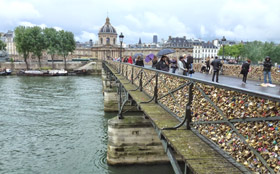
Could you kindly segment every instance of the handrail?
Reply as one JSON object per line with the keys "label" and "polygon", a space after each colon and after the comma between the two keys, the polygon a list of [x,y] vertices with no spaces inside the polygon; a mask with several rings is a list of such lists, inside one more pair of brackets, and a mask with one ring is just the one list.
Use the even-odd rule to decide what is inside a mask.
{"label": "handrail", "polygon": [[[254,91],[247,89],[237,87],[224,84],[220,83],[217,83],[201,79],[199,79],[194,77],[190,77],[182,75],[170,73],[168,72],[155,69],[148,68],[144,67],[142,67],[135,65],[127,63],[123,63],[121,64],[126,64],[130,66],[147,70],[158,72],[162,74],[172,75],[173,76],[183,78],[189,80],[191,80],[195,82],[200,82],[209,85],[220,87],[226,89],[232,90],[240,92],[247,94],[255,95],[256,96],[261,97],[272,100],[280,100],[280,96],[272,94],[260,92],[261,91]],[[116,62],[114,63],[118,63],[120,62]]]}
{"label": "handrail", "polygon": [[[140,81],[136,84],[137,89],[143,89],[143,92],[152,98],[149,102],[153,100],[161,106],[182,123],[174,128],[184,125],[185,121],[188,129],[196,129],[202,135],[207,138],[215,144],[221,147],[230,154],[238,161],[253,171],[263,173],[276,173],[280,172],[280,160],[272,154],[277,154],[278,148],[277,144],[279,140],[280,118],[280,96],[273,95],[241,88],[235,87],[229,85],[219,84],[195,78],[192,78],[152,69],[121,63],[125,66],[131,66],[132,71],[131,74],[136,73],[135,68],[141,74],[141,78],[134,78]],[[117,69],[119,62],[107,62]],[[272,139],[266,138],[268,133],[272,134]],[[154,87],[154,92],[146,91]],[[149,89],[145,89],[145,86],[150,83]],[[263,139],[271,142],[267,144]],[[143,72],[146,78],[142,79]],[[147,75],[150,71],[154,74]],[[256,129],[260,125],[264,126]],[[124,72],[118,71],[122,74]],[[268,159],[267,154],[270,155]],[[258,138],[260,136],[263,138]],[[236,153],[238,151],[241,153]]]}

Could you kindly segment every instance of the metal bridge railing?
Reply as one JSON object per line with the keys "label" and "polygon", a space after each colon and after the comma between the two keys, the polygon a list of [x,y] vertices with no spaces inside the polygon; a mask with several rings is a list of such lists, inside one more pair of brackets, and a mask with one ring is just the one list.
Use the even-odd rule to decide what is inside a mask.
{"label": "metal bridge railing", "polygon": [[[199,133],[233,157],[236,161],[245,166],[250,170],[254,172],[275,174],[280,172],[280,97],[261,93],[235,87],[213,83],[202,80],[141,67],[123,63],[119,66],[120,62],[106,62],[136,86],[136,90],[140,90],[150,96],[151,100],[143,102],[149,102],[153,101],[159,104],[182,123],[174,128],[176,128],[183,125],[186,120],[187,129],[191,128],[194,131]],[[164,128],[168,130],[173,128]]]}

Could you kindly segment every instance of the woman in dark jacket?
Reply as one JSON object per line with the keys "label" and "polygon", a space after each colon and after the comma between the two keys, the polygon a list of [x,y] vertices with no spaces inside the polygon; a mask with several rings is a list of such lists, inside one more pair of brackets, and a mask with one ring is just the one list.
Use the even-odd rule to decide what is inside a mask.
{"label": "woman in dark jacket", "polygon": [[144,63],[143,59],[139,56],[136,58],[136,61],[135,65],[142,66],[144,67]]}
{"label": "woman in dark jacket", "polygon": [[250,65],[251,61],[249,60],[248,60],[242,64],[241,71],[240,73],[243,74],[243,79],[241,80],[245,83],[246,83],[247,77],[250,67]]}
{"label": "woman in dark jacket", "polygon": [[166,56],[162,56],[164,57],[161,57],[160,61],[157,63],[156,68],[156,69],[164,71],[169,72],[169,58]]}

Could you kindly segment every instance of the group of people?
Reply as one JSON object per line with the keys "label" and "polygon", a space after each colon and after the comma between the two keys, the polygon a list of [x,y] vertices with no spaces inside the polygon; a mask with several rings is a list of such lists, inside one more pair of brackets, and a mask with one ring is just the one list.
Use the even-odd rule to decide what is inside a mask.
{"label": "group of people", "polygon": [[176,57],[174,57],[170,60],[171,59],[167,56],[162,56],[159,61],[157,57],[153,59],[152,64],[152,68],[168,72],[171,70],[172,73],[176,73],[176,71],[181,75],[188,75],[192,76],[192,75],[194,72],[192,64],[193,64],[193,57],[189,55],[188,56],[184,54],[185,55],[180,56],[178,61]]}
{"label": "group of people", "polygon": [[[155,55],[152,61],[152,68],[168,72],[171,70],[172,73],[176,73],[176,70],[179,75],[184,75],[192,77],[192,74],[195,72],[193,68],[193,57],[190,55],[183,54],[183,55],[179,57],[179,62],[176,57],[174,57],[170,60],[169,56],[164,55],[159,59]],[[203,72],[207,72],[212,75],[212,82],[217,81],[215,82],[219,83],[219,74],[221,70],[223,65],[222,60],[218,59],[217,55],[214,60],[213,56],[211,59],[207,58],[204,65],[202,66],[201,71]],[[264,84],[268,84],[266,83],[272,84],[271,75],[271,69],[273,65],[269,56],[267,56],[263,64]],[[243,63],[241,67],[241,72],[239,73],[243,75],[242,82],[246,84],[248,74],[250,71],[250,66],[251,62],[249,59]],[[140,56],[133,60],[131,56],[122,59],[122,61],[144,67],[144,62],[143,58]],[[268,77],[268,82],[267,80]]]}

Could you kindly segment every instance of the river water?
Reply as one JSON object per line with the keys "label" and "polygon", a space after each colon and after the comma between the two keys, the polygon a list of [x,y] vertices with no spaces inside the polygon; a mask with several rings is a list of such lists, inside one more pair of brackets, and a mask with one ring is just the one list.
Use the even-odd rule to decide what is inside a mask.
{"label": "river water", "polygon": [[0,77],[0,174],[165,174],[174,173],[170,165],[140,165],[116,167],[108,166],[106,162],[107,138],[107,121],[117,114],[105,114],[103,108],[102,81],[99,76],[73,77],[26,77],[8,76],[6,77]]}

